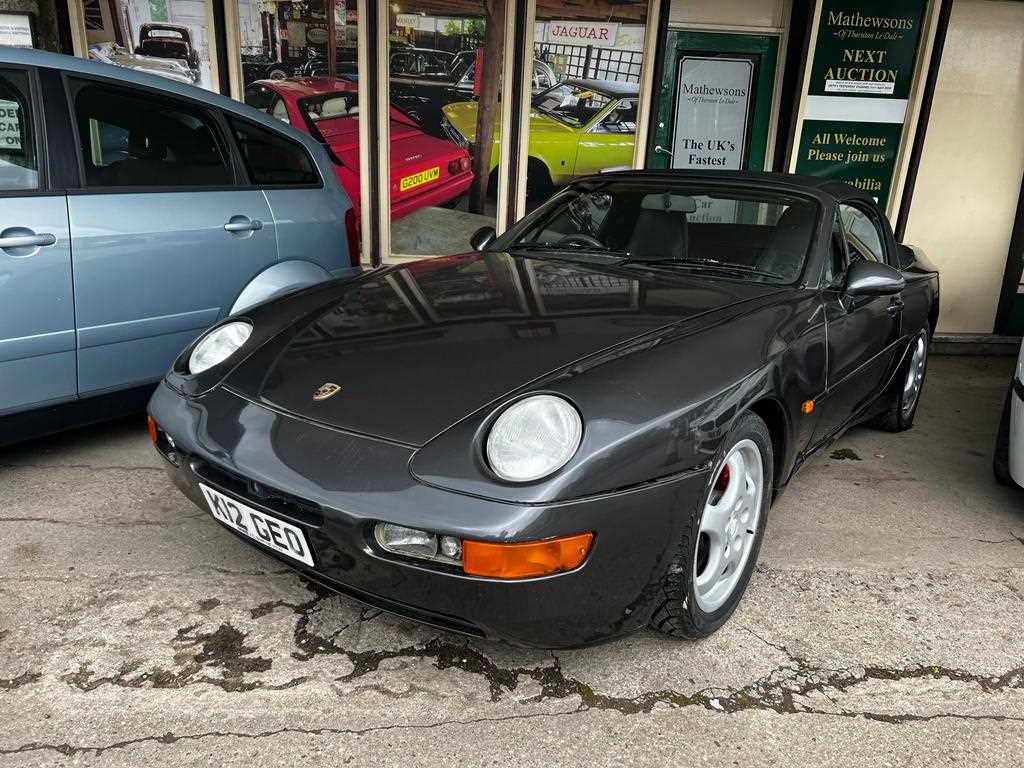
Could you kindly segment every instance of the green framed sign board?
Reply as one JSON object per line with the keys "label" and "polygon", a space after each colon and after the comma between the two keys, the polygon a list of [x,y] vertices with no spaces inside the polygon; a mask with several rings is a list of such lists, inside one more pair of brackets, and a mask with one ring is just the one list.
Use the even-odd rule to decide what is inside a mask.
{"label": "green framed sign board", "polygon": [[873,195],[883,209],[887,207],[917,60],[927,4],[925,0],[859,0],[855,6],[842,0],[820,0],[817,33],[798,146],[795,170],[799,173],[845,181]]}
{"label": "green framed sign board", "polygon": [[[673,151],[653,154],[647,162],[650,168],[687,167],[685,160],[692,154],[692,163],[710,169],[733,168],[760,170],[765,169],[774,80],[778,56],[778,38],[773,36],[669,30],[664,67],[660,75],[660,85],[655,124],[655,144]],[[692,118],[691,134],[681,130],[687,116]],[[707,82],[700,82],[702,73]]]}

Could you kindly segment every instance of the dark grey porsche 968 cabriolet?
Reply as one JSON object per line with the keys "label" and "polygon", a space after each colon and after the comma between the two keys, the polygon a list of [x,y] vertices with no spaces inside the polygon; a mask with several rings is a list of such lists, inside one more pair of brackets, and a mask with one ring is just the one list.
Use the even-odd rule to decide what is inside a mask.
{"label": "dark grey porsche 968 cabriolet", "polygon": [[455,631],[547,647],[580,646],[650,625],[670,635],[697,638],[717,630],[733,612],[751,577],[772,502],[807,457],[860,421],[899,431],[913,425],[938,306],[938,275],[915,250],[897,243],[871,197],[841,183],[777,175],[623,172],[578,180],[499,237],[484,229],[474,237],[476,252],[371,271],[352,281],[328,283],[267,303],[220,323],[184,351],[150,402],[151,434],[179,488],[228,529],[319,582],[363,602]]}

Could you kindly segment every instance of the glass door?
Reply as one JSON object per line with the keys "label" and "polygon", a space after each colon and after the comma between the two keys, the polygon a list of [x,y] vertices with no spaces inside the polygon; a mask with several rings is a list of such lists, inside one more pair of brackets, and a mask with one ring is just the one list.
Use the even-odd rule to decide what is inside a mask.
{"label": "glass door", "polygon": [[661,93],[654,125],[655,149],[648,159],[648,167],[717,170],[765,170],[778,49],[778,37],[767,36],[669,31],[664,69],[661,75]]}

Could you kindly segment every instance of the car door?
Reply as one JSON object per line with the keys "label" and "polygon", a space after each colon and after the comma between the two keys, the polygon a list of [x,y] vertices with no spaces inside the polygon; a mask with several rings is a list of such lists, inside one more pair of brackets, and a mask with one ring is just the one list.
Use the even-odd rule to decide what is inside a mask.
{"label": "car door", "polygon": [[228,115],[227,121],[250,181],[262,191],[268,203],[275,222],[280,263],[314,264],[334,275],[348,274],[358,262],[357,238],[355,234],[355,213],[339,182],[327,176],[329,183],[324,183],[320,170],[326,175],[335,173],[333,167],[318,169],[317,164],[300,143],[287,136],[234,115]]}
{"label": "car door", "polygon": [[31,69],[0,65],[0,415],[76,398],[74,311],[67,204],[63,191],[50,189],[44,173],[41,109],[36,73]]}
{"label": "car door", "polygon": [[199,102],[140,87],[72,76],[66,80],[79,151],[81,188],[69,192],[68,203],[71,230],[78,341],[78,385],[81,396],[159,380],[184,346],[228,311],[245,284],[278,258],[273,216],[263,192],[244,181],[215,112]]}
{"label": "car door", "polygon": [[828,371],[826,394],[820,401],[821,410],[815,436],[818,441],[831,437],[877,397],[888,378],[900,332],[902,302],[899,297],[889,296],[853,298],[845,295],[843,289],[849,264],[858,258],[887,262],[884,246],[885,240],[877,216],[860,206],[842,203],[834,222],[830,258],[826,259],[825,284],[822,297],[827,327]]}
{"label": "car door", "polygon": [[579,142],[575,170],[576,176],[598,173],[611,169],[632,168],[633,162],[637,113],[637,101],[623,98],[612,104],[597,117],[583,132]]}

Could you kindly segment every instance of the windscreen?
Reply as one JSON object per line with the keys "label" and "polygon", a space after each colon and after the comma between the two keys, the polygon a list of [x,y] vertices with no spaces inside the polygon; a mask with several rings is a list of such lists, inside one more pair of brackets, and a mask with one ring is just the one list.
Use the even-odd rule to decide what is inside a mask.
{"label": "windscreen", "polygon": [[494,244],[493,248],[512,249],[528,247],[617,254],[631,262],[729,272],[761,281],[793,283],[802,275],[818,214],[818,206],[813,200],[766,191],[731,188],[689,186],[674,183],[608,182],[571,187],[522,220]]}

